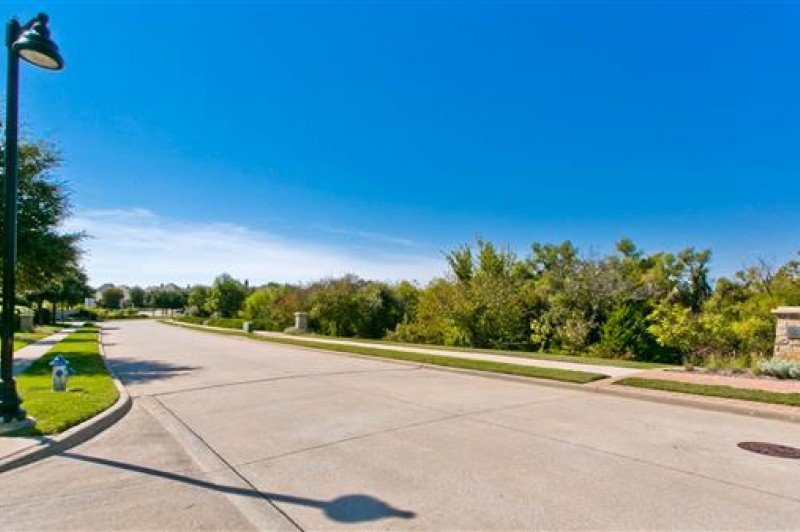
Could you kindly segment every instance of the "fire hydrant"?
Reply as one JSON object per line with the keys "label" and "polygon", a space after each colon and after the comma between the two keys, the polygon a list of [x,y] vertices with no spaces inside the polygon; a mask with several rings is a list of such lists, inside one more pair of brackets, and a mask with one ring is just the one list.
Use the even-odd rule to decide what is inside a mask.
{"label": "fire hydrant", "polygon": [[49,364],[52,368],[53,391],[66,391],[68,376],[75,374],[75,370],[69,366],[69,362],[60,355],[55,356]]}

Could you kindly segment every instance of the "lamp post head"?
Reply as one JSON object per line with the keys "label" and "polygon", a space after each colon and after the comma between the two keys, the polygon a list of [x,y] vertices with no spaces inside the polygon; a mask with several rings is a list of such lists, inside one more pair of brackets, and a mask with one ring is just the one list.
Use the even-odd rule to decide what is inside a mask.
{"label": "lamp post head", "polygon": [[59,52],[57,46],[50,38],[50,32],[47,26],[49,18],[46,14],[40,13],[26,25],[21,33],[12,46],[13,51],[26,61],[36,66],[50,70],[61,70],[64,66],[64,61]]}

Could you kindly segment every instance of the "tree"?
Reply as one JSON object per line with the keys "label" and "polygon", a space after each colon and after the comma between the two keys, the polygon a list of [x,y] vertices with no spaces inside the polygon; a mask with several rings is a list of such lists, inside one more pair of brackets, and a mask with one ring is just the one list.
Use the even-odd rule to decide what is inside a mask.
{"label": "tree", "polygon": [[708,249],[697,252],[694,248],[687,248],[678,254],[678,259],[684,271],[684,278],[680,287],[683,299],[692,310],[696,314],[700,312],[703,304],[710,296],[712,292],[708,279],[708,275],[709,271],[708,266],[712,253]]}
{"label": "tree", "polygon": [[201,316],[205,316],[208,314],[207,309],[207,304],[209,288],[207,286],[197,285],[190,289],[187,298],[187,304],[190,308],[190,312],[195,315]]}
{"label": "tree", "polygon": [[244,304],[244,314],[248,319],[259,320],[267,331],[282,331],[293,324],[293,313],[301,310],[298,303],[298,299],[292,296],[299,288],[286,285],[271,284],[260,288],[248,296]]}
{"label": "tree", "polygon": [[138,286],[136,286],[130,289],[129,294],[131,305],[136,308],[143,308],[145,305],[145,300],[146,294],[145,290]]}
{"label": "tree", "polygon": [[168,309],[172,310],[184,308],[186,302],[186,297],[183,290],[176,285],[169,284],[148,289],[146,301],[150,306],[157,309]]}
{"label": "tree", "polygon": [[248,290],[245,285],[227,274],[222,274],[216,278],[208,293],[206,308],[210,313],[218,313],[223,317],[235,317],[241,308],[248,294]]}
{"label": "tree", "polygon": [[99,305],[106,309],[117,309],[121,308],[122,301],[124,297],[124,292],[120,287],[111,286],[102,291]]}
{"label": "tree", "polygon": [[[55,283],[72,268],[77,267],[81,252],[78,246],[84,235],[80,233],[63,233],[59,229],[70,213],[71,207],[67,193],[62,183],[55,180],[52,174],[60,166],[61,158],[53,145],[42,141],[22,141],[19,147],[19,189],[17,226],[18,244],[17,267],[17,289],[21,292],[41,290],[46,285]],[[4,224],[4,213],[0,212],[0,229]],[[4,152],[0,158],[0,168],[4,163]]]}
{"label": "tree", "polygon": [[628,301],[618,306],[612,311],[602,327],[599,351],[605,356],[627,358],[639,360],[651,360],[659,355],[659,347],[655,339],[648,329],[649,325],[648,319],[651,309],[646,301]]}

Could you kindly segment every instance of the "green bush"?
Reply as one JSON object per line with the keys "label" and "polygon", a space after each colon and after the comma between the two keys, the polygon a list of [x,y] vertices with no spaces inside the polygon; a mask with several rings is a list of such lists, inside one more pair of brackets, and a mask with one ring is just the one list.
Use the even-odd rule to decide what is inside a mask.
{"label": "green bush", "polygon": [[97,310],[84,307],[79,307],[77,314],[75,316],[76,319],[83,320],[89,320],[96,321],[100,320],[100,315]]}
{"label": "green bush", "polygon": [[105,319],[110,320],[120,320],[141,319],[145,319],[150,317],[145,314],[111,314],[106,316],[105,315]]}
{"label": "green bush", "polygon": [[618,357],[643,361],[665,361],[666,355],[663,348],[658,345],[655,338],[649,331],[648,316],[651,310],[646,302],[638,301],[629,301],[615,308],[611,313],[602,328],[600,342],[595,351],[599,356]]}
{"label": "green bush", "polygon": [[193,316],[176,317],[174,321],[198,325],[206,325],[216,327],[242,330],[245,322],[250,322],[251,326],[251,330],[266,330],[267,324],[266,320],[261,320],[257,319],[249,320],[237,318],[208,318]]}
{"label": "green bush", "polygon": [[777,358],[773,358],[761,362],[759,366],[762,373],[768,375],[781,379],[800,379],[800,360],[796,360]]}
{"label": "green bush", "polygon": [[53,320],[52,311],[48,308],[44,306],[36,309],[35,320],[34,320],[36,324],[41,325],[51,324]]}
{"label": "green bush", "polygon": [[243,324],[245,320],[237,318],[209,318],[205,320],[205,324],[210,326],[217,327],[235,329],[242,329]]}
{"label": "green bush", "polygon": [[183,316],[174,318],[175,321],[179,322],[192,324],[199,325],[203,325],[209,318],[202,317],[198,316]]}

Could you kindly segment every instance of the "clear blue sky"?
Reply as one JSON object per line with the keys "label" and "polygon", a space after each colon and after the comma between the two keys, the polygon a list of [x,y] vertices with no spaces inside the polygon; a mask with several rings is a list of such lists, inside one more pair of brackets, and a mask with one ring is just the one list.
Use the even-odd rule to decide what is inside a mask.
{"label": "clear blue sky", "polygon": [[45,10],[68,65],[62,74],[23,69],[21,114],[30,134],[59,144],[67,161],[62,173],[73,192],[76,218],[71,225],[92,232],[87,263],[93,282],[208,281],[225,269],[254,281],[299,280],[349,270],[369,277],[426,279],[444,270],[440,252],[479,235],[511,246],[524,256],[531,242],[571,239],[586,252],[608,252],[619,237],[628,236],[648,250],[712,247],[714,274],[728,274],[759,256],[782,264],[800,248],[800,4],[773,2],[436,2],[123,2],[14,2],[4,10],[23,19]]}

